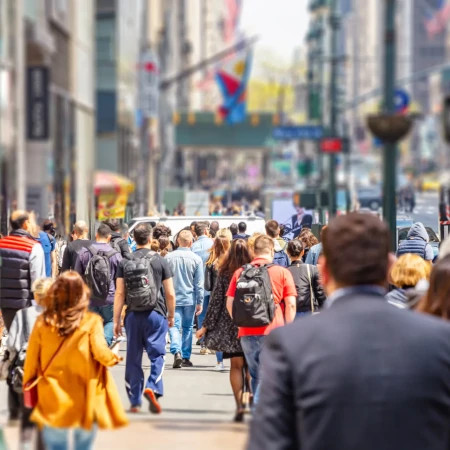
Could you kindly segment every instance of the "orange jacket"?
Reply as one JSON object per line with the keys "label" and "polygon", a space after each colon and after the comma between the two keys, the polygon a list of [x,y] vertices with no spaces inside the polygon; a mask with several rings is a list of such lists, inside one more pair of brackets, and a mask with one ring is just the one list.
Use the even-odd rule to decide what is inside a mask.
{"label": "orange jacket", "polygon": [[30,337],[24,369],[24,384],[40,375],[57,350],[61,340],[66,339],[64,343],[43,377],[38,384],[38,403],[30,418],[41,427],[45,425],[61,428],[79,427],[90,430],[95,422],[101,428],[115,428],[126,425],[128,421],[112,376],[105,367],[117,364],[119,359],[106,345],[101,318],[97,315],[86,311],[78,328],[67,338],[60,337],[54,328],[46,324],[41,315],[37,320]]}

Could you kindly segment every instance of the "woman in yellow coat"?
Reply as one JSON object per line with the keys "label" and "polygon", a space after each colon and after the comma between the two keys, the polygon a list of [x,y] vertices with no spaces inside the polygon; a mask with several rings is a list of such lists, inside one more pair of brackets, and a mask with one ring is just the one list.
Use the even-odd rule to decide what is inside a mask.
{"label": "woman in yellow coat", "polygon": [[127,419],[115,383],[106,367],[113,366],[119,362],[120,358],[108,348],[104,336],[102,320],[99,316],[88,311],[89,301],[89,290],[80,276],[74,272],[65,272],[58,278],[50,289],[44,301],[44,312],[37,320],[30,337],[24,369],[24,385],[36,379],[38,396],[37,404],[32,413],[31,420],[37,423],[42,430],[42,434],[47,450],[68,448],[68,439],[69,429],[74,429],[75,449],[82,450],[91,449],[96,428],[116,428],[127,424]]}

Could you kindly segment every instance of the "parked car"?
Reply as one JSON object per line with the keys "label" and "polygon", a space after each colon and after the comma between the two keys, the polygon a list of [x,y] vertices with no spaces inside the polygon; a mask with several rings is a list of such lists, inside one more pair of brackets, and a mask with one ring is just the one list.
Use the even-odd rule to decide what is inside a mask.
{"label": "parked car", "polygon": [[382,205],[382,193],[381,188],[375,186],[373,187],[369,187],[359,188],[357,191],[357,197],[359,204],[361,208],[368,208],[373,211],[377,211]]}

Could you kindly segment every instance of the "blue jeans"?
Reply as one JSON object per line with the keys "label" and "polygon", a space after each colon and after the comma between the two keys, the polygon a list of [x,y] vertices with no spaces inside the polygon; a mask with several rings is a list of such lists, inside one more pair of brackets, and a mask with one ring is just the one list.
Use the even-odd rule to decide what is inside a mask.
{"label": "blue jeans", "polygon": [[142,367],[142,358],[144,347],[151,362],[151,371],[146,383],[145,388],[150,388],[159,396],[163,396],[163,384],[162,377],[164,369],[166,336],[168,328],[168,323],[165,317],[155,311],[150,312],[127,312],[125,319],[125,325],[127,340],[127,353],[126,358],[125,381],[127,393],[132,406],[140,406],[142,401],[142,395],[144,388],[144,374]]}
{"label": "blue jeans", "polygon": [[254,396],[254,404],[256,405],[258,401],[259,393],[259,360],[265,336],[242,336],[240,339],[241,344],[249,370],[251,376],[252,382],[252,389]]}
{"label": "blue jeans", "polygon": [[295,320],[298,320],[299,318],[311,315],[311,312],[309,311],[305,311],[303,312],[297,312],[295,318]]}
{"label": "blue jeans", "polygon": [[170,328],[169,331],[171,343],[170,350],[172,354],[181,353],[183,359],[190,359],[192,351],[192,332],[193,328],[196,305],[191,305],[187,306],[176,306],[175,313],[175,326]]}
{"label": "blue jeans", "polygon": [[[42,430],[42,435],[46,450],[69,450],[69,433],[70,429],[66,428],[57,428],[45,426]],[[96,426],[92,430],[88,431],[80,428],[75,428],[73,431],[74,441],[73,450],[91,450],[93,447],[93,443],[96,432]]]}
{"label": "blue jeans", "polygon": [[219,363],[223,362],[223,352],[215,352],[216,356],[217,363]]}
{"label": "blue jeans", "polygon": [[112,343],[114,335],[113,324],[113,305],[97,306],[91,306],[90,309],[91,311],[100,315],[103,320],[104,328],[104,333],[108,346]]}

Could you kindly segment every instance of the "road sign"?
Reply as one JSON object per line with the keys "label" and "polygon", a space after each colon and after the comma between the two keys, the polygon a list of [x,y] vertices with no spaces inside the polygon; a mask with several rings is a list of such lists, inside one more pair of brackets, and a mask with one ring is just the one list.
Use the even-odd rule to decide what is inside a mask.
{"label": "road sign", "polygon": [[342,139],[338,138],[326,138],[321,140],[321,151],[324,153],[341,153],[342,151]]}
{"label": "road sign", "polygon": [[277,140],[319,140],[324,136],[323,127],[319,126],[309,125],[305,125],[303,126],[285,126],[275,127],[273,130],[272,137]]}
{"label": "road sign", "polygon": [[402,114],[406,112],[410,104],[410,96],[405,90],[401,89],[397,89],[394,95],[394,99],[395,109],[397,113],[402,113]]}
{"label": "road sign", "polygon": [[160,81],[159,64],[155,53],[151,50],[146,50],[142,55],[138,66],[139,76],[139,107],[144,118],[154,118],[158,116],[159,111],[159,85]]}

